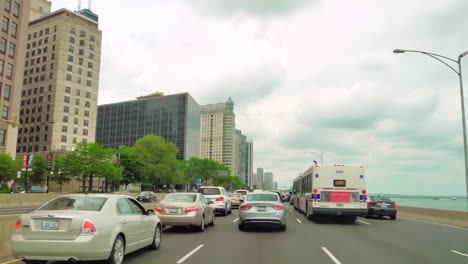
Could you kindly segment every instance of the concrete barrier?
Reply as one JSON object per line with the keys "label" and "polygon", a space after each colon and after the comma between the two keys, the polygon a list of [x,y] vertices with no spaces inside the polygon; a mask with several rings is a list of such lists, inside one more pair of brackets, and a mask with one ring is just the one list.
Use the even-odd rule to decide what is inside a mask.
{"label": "concrete barrier", "polygon": [[437,209],[426,208],[403,206],[398,206],[397,210],[399,216],[421,220],[450,225],[466,228],[468,228],[468,211],[457,211]]}
{"label": "concrete barrier", "polygon": [[15,230],[15,224],[19,217],[18,215],[10,215],[6,216],[0,216],[0,258],[3,257],[11,255],[11,253],[10,240],[11,236]]}

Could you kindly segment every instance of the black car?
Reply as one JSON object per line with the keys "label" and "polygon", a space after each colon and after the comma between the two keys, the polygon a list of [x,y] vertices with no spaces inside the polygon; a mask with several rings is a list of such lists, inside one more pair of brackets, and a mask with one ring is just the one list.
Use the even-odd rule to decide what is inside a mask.
{"label": "black car", "polygon": [[142,191],[136,198],[137,200],[143,202],[156,202],[157,198],[155,193],[151,191]]}
{"label": "black car", "polygon": [[397,207],[396,203],[389,198],[388,197],[374,196],[369,196],[368,201],[368,213],[367,217],[372,216],[377,216],[380,218],[384,216],[388,216],[393,220],[395,220],[397,215]]}

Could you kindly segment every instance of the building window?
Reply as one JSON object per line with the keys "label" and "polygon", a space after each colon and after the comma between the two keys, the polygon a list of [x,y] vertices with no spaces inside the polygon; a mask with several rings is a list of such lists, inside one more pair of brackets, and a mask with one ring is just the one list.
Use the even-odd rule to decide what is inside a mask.
{"label": "building window", "polygon": [[90,44],[89,47],[90,50],[93,51],[94,51],[94,44]]}
{"label": "building window", "polygon": [[90,107],[90,101],[85,101],[85,107],[88,108]]}
{"label": "building window", "polygon": [[81,77],[77,77],[77,83],[80,84],[81,84]]}
{"label": "building window", "polygon": [[65,86],[65,93],[68,93],[68,95],[71,91],[71,87],[67,86]]}
{"label": "building window", "polygon": [[76,95],[79,96],[81,95],[81,92],[78,88],[76,91]]}
{"label": "building window", "polygon": [[61,142],[66,143],[67,141],[67,136],[63,135],[61,137]]}
{"label": "building window", "polygon": [[89,120],[83,120],[83,124],[84,126],[88,126],[89,124]]}
{"label": "building window", "polygon": [[78,125],[78,118],[74,118],[74,124],[77,125]]}
{"label": "building window", "polygon": [[66,76],[66,80],[68,81],[72,81],[72,75],[71,74],[67,74]]}
{"label": "building window", "polygon": [[79,108],[75,108],[74,111],[75,115],[78,115],[79,113]]}
{"label": "building window", "polygon": [[81,58],[79,58],[79,65],[83,65],[83,59]]}
{"label": "building window", "polygon": [[7,64],[6,74],[6,78],[11,80],[12,79],[13,71],[13,65],[11,64]]}
{"label": "building window", "polygon": [[69,107],[68,106],[64,106],[64,108],[63,112],[65,113],[69,113]]}
{"label": "building window", "polygon": [[88,134],[88,129],[83,129],[83,135],[87,136]]}
{"label": "building window", "polygon": [[87,74],[88,77],[92,78],[92,71],[88,71]]}
{"label": "building window", "polygon": [[81,75],[82,73],[82,68],[78,68],[78,74]]}
{"label": "building window", "polygon": [[16,45],[15,44],[10,42],[9,49],[9,56],[10,58],[14,58],[16,47]]}
{"label": "building window", "polygon": [[6,17],[3,17],[2,22],[2,31],[6,33],[8,33],[9,21],[10,20]]}
{"label": "building window", "polygon": [[80,37],[86,37],[86,35],[85,31],[80,31]]}
{"label": "building window", "polygon": [[67,71],[68,71],[72,72],[72,65],[67,65]]}
{"label": "building window", "polygon": [[47,28],[46,27],[45,32],[46,35],[49,34],[49,28]]}
{"label": "building window", "polygon": [[95,42],[95,36],[94,35],[90,35],[90,40],[91,42]]}
{"label": "building window", "polygon": [[75,127],[73,129],[73,134],[77,134],[78,133],[78,129],[79,128]]}
{"label": "building window", "polygon": [[68,96],[64,96],[64,102],[66,103],[70,103],[70,97]]}
{"label": "building window", "polygon": [[77,98],[75,100],[75,105],[78,105],[78,107],[80,103],[80,99],[78,98]]}
{"label": "building window", "polygon": [[89,53],[89,59],[92,60],[94,59],[94,57],[93,53]]}
{"label": "building window", "polygon": [[82,55],[80,56],[84,55],[84,49],[79,49],[79,55]]}
{"label": "building window", "polygon": [[10,101],[11,87],[10,85],[6,84],[5,83],[3,90],[3,99],[6,101]]}
{"label": "building window", "polygon": [[88,142],[86,138],[83,138],[82,141],[83,143],[87,143]]}
{"label": "building window", "polygon": [[70,36],[69,41],[71,43],[75,43],[75,38],[72,36]]}
{"label": "building window", "polygon": [[85,117],[89,117],[89,112],[90,114],[89,110],[85,110],[84,113],[84,114]]}
{"label": "building window", "polygon": [[90,87],[92,86],[92,81],[91,80],[87,80],[87,86]]}
{"label": "building window", "polygon": [[68,62],[73,62],[73,56],[69,55],[68,56]]}
{"label": "building window", "polygon": [[69,128],[65,125],[63,125],[62,128],[62,132],[65,132],[66,133],[68,129]]}
{"label": "building window", "polygon": [[81,46],[85,46],[85,41],[84,40],[80,40],[79,45]]}
{"label": "building window", "polygon": [[0,146],[4,147],[5,146],[6,138],[6,130],[4,129],[0,129]]}
{"label": "building window", "polygon": [[74,47],[70,45],[68,50],[70,51],[68,52],[74,53]]}
{"label": "building window", "polygon": [[1,38],[0,41],[0,52],[4,54],[6,53],[6,48],[7,40],[3,38]]}
{"label": "building window", "polygon": [[8,120],[9,112],[9,107],[5,106],[3,106],[2,109],[2,114],[1,118],[7,120]]}
{"label": "building window", "polygon": [[20,16],[19,15],[20,6],[19,3],[15,2],[13,6],[13,15],[16,17]]}
{"label": "building window", "polygon": [[68,116],[63,116],[63,122],[67,123],[68,121]]}
{"label": "building window", "polygon": [[87,98],[91,98],[91,92],[86,92],[85,98],[86,97]]}
{"label": "building window", "polygon": [[0,60],[0,75],[3,75],[4,63],[4,61],[2,60]]}
{"label": "building window", "polygon": [[77,138],[75,137],[74,136],[72,141],[75,145],[77,142]]}
{"label": "building window", "polygon": [[17,25],[16,23],[12,21],[11,26],[11,32],[10,32],[12,37],[16,38],[17,34]]}

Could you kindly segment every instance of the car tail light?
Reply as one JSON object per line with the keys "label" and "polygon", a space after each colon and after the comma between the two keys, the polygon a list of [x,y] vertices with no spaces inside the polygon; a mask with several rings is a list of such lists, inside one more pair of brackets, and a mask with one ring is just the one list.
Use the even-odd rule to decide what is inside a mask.
{"label": "car tail light", "polygon": [[221,197],[216,198],[216,201],[224,201],[224,197],[221,196]]}
{"label": "car tail light", "polygon": [[246,205],[244,204],[239,206],[239,210],[247,210],[253,207],[250,205]]}
{"label": "car tail light", "polygon": [[368,202],[368,206],[370,207],[374,207],[374,202]]}
{"label": "car tail light", "polygon": [[397,206],[397,205],[394,201],[393,205],[393,209],[394,207],[396,210]]}
{"label": "car tail light", "polygon": [[362,194],[364,195],[368,192],[365,190],[366,189],[362,190]]}
{"label": "car tail light", "polygon": [[90,234],[90,235],[94,234],[97,230],[95,226],[91,221],[86,219],[83,223],[81,229],[81,233],[84,234]]}
{"label": "car tail light", "polygon": [[185,209],[186,214],[187,213],[191,212],[195,212],[198,211],[198,207],[189,207]]}
{"label": "car tail light", "polygon": [[15,228],[16,226],[16,232],[21,232],[22,228],[22,225],[21,220],[17,220],[16,224]]}
{"label": "car tail light", "polygon": [[163,211],[161,207],[154,207],[154,211],[160,213],[164,212]]}
{"label": "car tail light", "polygon": [[283,210],[286,208],[282,205],[273,205],[272,208],[276,210]]}

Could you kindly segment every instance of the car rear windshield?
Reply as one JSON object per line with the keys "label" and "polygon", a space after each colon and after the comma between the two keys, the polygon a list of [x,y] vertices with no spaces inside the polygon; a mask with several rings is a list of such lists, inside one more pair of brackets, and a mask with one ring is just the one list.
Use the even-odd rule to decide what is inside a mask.
{"label": "car rear windshield", "polygon": [[152,192],[146,191],[142,192],[139,194],[142,196],[149,196],[153,193]]}
{"label": "car rear windshield", "polygon": [[278,201],[278,195],[276,194],[248,194],[246,200],[249,201]]}
{"label": "car rear windshield", "polygon": [[236,193],[238,193],[242,195],[247,195],[247,191],[236,191]]}
{"label": "car rear windshield", "polygon": [[392,200],[388,197],[376,196],[371,196],[371,200],[376,201],[390,201]]}
{"label": "car rear windshield", "polygon": [[163,201],[164,202],[195,202],[196,198],[196,195],[194,194],[185,194],[177,193],[167,194]]}
{"label": "car rear windshield", "polygon": [[40,211],[51,210],[66,210],[87,211],[100,211],[105,203],[107,199],[106,197],[58,197],[45,205],[39,209]]}
{"label": "car rear windshield", "polygon": [[220,195],[221,193],[220,189],[216,188],[200,188],[199,191],[199,193],[201,193],[205,195]]}

